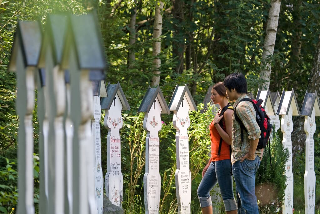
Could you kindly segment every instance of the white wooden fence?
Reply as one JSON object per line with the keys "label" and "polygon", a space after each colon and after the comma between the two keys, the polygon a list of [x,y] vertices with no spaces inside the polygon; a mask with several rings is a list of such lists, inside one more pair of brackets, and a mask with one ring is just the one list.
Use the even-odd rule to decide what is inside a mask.
{"label": "white wooden fence", "polygon": [[[101,142],[100,129],[101,109],[106,110],[105,126],[109,131],[107,140],[108,160],[105,189],[107,196],[113,204],[120,206],[123,199],[123,177],[121,171],[121,141],[119,131],[123,124],[121,110],[130,110],[129,105],[119,84],[104,86],[105,57],[95,14],[78,16],[49,15],[43,35],[39,23],[34,21],[19,21],[11,56],[9,70],[16,72],[17,80],[17,95],[16,106],[19,119],[18,144],[18,182],[19,196],[17,212],[31,214],[35,212],[33,197],[33,127],[32,120],[37,89],[37,102],[40,133],[39,132],[40,180],[40,213],[67,213],[82,214],[103,212],[103,179],[101,161]],[[144,126],[148,133],[146,141],[146,167],[144,179],[146,213],[159,213],[161,178],[159,172],[159,145],[161,141],[158,136],[158,132],[161,128],[161,114],[174,112],[173,122],[176,129],[177,155],[176,183],[179,213],[190,213],[191,193],[191,176],[189,168],[189,153],[187,128],[193,122],[189,120],[189,111],[197,110],[187,86],[177,86],[170,103],[170,111],[159,88],[150,88],[138,110],[145,113]],[[283,213],[292,213],[293,201],[292,146],[291,135],[293,129],[292,116],[305,116],[304,129],[306,133],[305,202],[305,212],[310,214],[315,212],[315,191],[314,150],[315,116],[320,116],[318,96],[314,93],[306,93],[300,112],[296,101],[293,89],[280,94],[268,91],[258,91],[257,99],[263,99],[263,106],[271,118],[276,130],[280,128],[283,133],[283,144],[288,150],[290,155],[286,165],[287,184],[283,209]],[[100,96],[104,97],[100,105]]]}

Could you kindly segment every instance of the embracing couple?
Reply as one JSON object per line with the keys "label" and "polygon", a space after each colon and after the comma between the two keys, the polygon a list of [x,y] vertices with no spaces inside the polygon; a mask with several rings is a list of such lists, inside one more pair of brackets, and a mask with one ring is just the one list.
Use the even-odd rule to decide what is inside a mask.
{"label": "embracing couple", "polygon": [[[252,103],[247,101],[242,101],[243,98],[249,98],[247,95],[247,84],[245,76],[240,73],[235,73],[226,77],[223,83],[220,82],[214,85],[211,92],[211,98],[214,104],[218,104],[220,109],[209,126],[211,142],[211,157],[202,174],[203,177],[197,191],[200,202],[202,213],[208,213],[212,214],[212,203],[210,195],[210,191],[218,181],[226,213],[231,214],[241,213],[254,214],[259,213],[255,191],[255,175],[259,166],[262,157],[263,149],[257,150],[257,147],[260,135],[260,128],[256,121],[256,112]],[[240,199],[238,205],[236,204],[233,193],[233,185],[232,174],[236,184],[236,191]],[[229,100],[234,102],[233,106],[229,105]]]}

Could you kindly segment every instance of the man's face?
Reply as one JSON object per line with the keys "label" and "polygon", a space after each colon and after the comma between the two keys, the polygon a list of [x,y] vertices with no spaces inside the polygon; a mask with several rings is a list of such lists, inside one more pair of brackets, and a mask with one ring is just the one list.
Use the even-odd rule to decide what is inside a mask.
{"label": "man's face", "polygon": [[230,89],[226,88],[226,90],[228,97],[230,101],[236,100],[236,93],[235,89],[228,90]]}

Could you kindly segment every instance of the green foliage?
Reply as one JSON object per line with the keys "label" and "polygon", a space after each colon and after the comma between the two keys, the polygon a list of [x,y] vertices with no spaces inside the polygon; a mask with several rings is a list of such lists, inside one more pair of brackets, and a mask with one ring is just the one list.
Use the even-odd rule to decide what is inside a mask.
{"label": "green foliage", "polygon": [[257,173],[256,180],[256,196],[257,194],[259,208],[261,213],[278,213],[281,209],[282,204],[284,197],[284,192],[286,187],[285,180],[286,182],[285,170],[286,162],[288,159],[289,155],[288,151],[284,148],[280,138],[278,134],[274,133],[270,148],[271,154],[270,154],[268,146],[264,151],[263,158],[261,162]]}
{"label": "green foliage", "polygon": [[18,194],[17,185],[17,169],[16,165],[15,160],[11,161],[7,158],[0,156],[0,205],[0,209],[1,213],[8,213],[14,209],[17,203]]}
{"label": "green foliage", "polygon": [[[122,171],[124,175],[124,207],[127,211],[139,213],[144,211],[143,196],[143,182],[146,132],[143,128],[143,115],[136,112],[147,89],[151,84],[154,57],[152,53],[154,9],[157,1],[77,0],[66,0],[62,1],[44,0],[23,1],[19,0],[0,0],[0,158],[1,185],[6,178],[10,181],[0,188],[1,194],[5,192],[5,197],[0,197],[0,212],[9,211],[16,203],[16,185],[17,179],[16,168],[18,118],[15,111],[16,83],[15,74],[7,71],[17,20],[37,20],[44,24],[49,13],[69,12],[75,14],[82,14],[93,8],[97,10],[108,62],[106,81],[112,83],[120,82],[132,109],[124,115],[125,124],[121,131],[122,147]],[[254,96],[262,83],[259,76],[266,27],[271,1],[243,0],[218,1],[208,0],[181,0],[183,17],[178,17],[174,14],[173,1],[164,0],[162,45],[161,49],[160,86],[166,100],[170,100],[175,86],[187,84],[197,104],[201,103],[210,84],[223,80],[226,75],[233,72],[243,72],[247,78],[249,90]],[[301,6],[297,5],[299,1],[283,0],[281,4],[280,18],[274,54],[269,60],[272,66],[271,91],[294,88],[299,100],[303,97],[316,59],[314,55],[319,41],[319,31],[320,3],[315,0],[301,1]],[[210,110],[202,114],[200,111],[191,113],[190,140],[190,168],[192,175],[192,213],[200,212],[196,191],[201,178],[201,172],[207,160],[207,156],[210,150],[210,141],[207,127],[213,118]],[[161,205],[161,213],[177,213],[175,186],[175,131],[172,125],[172,115],[163,115],[163,127],[160,133],[160,149],[167,152],[160,152],[160,172],[162,180]],[[303,199],[301,190],[303,185],[302,176],[304,172],[304,149],[294,152],[298,154],[294,162],[295,196],[295,209],[302,209]],[[267,169],[266,175],[258,178],[259,183],[272,184],[278,191],[277,199],[282,197],[280,193],[283,189],[281,173],[273,174],[267,164],[268,156],[267,150],[259,170]],[[129,45],[129,27],[132,11],[137,7],[136,44]],[[173,50],[176,43],[183,44],[184,60],[182,73],[175,73],[178,58]],[[107,130],[102,127],[102,164],[106,167],[106,143]],[[319,132],[317,130],[315,144],[315,167],[320,165]],[[281,166],[280,144],[272,150],[273,160]],[[34,123],[35,153],[38,147],[38,131],[36,111],[33,118]],[[135,60],[129,69],[128,62],[128,50],[134,50]],[[300,44],[300,57],[294,56],[295,44]],[[38,199],[38,177],[35,181],[35,198]],[[270,206],[270,210],[276,210],[279,206],[278,201]],[[274,175],[280,186],[276,186],[269,175]],[[319,210],[320,199],[319,192],[315,201]],[[35,176],[39,173],[37,160],[35,166]],[[12,199],[7,205],[2,201]],[[187,50],[190,50],[190,58],[187,57]],[[14,171],[8,171],[9,164]],[[315,173],[320,176],[319,169]],[[10,175],[15,178],[10,180]],[[189,60],[190,65],[186,65]]]}

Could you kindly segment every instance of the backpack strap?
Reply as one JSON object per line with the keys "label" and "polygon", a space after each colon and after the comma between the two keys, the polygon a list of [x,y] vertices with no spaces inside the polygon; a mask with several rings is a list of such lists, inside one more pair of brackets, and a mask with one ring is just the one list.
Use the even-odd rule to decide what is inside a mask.
{"label": "backpack strap", "polygon": [[252,103],[257,113],[257,110],[255,104],[252,100],[253,99],[247,98],[243,98],[243,100],[242,98],[234,109],[235,118],[240,125],[241,133],[241,141],[242,143],[244,139],[243,138],[243,129],[246,129],[241,120],[237,115],[236,112],[236,108],[239,104],[240,102],[244,101],[248,101]]}
{"label": "backpack strap", "polygon": [[[222,108],[219,114],[220,116],[223,115],[224,115],[225,111],[229,109],[233,110],[233,106],[229,103],[223,108]],[[220,156],[222,143],[223,141],[222,137],[220,137],[219,147],[218,152],[218,156]],[[219,122],[219,124],[221,127],[221,128],[223,127],[223,123],[222,118]]]}

